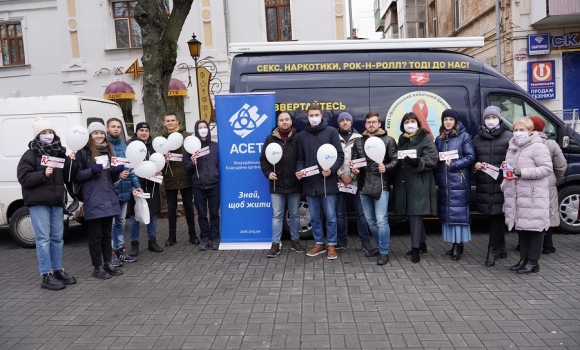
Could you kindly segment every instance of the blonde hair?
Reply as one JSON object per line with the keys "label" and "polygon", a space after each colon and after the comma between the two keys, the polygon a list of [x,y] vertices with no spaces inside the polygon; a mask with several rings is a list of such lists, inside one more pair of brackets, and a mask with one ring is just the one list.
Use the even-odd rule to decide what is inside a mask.
{"label": "blonde hair", "polygon": [[533,131],[534,127],[533,121],[528,117],[523,117],[516,119],[513,125],[514,130],[517,124],[521,124],[525,127],[530,131]]}

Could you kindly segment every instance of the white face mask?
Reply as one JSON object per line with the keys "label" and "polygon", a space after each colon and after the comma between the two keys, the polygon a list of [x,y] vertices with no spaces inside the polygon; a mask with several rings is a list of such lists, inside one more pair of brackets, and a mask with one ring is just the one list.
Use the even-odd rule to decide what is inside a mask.
{"label": "white face mask", "polygon": [[207,137],[208,133],[208,129],[206,128],[202,129],[198,129],[198,132],[201,137]]}
{"label": "white face mask", "polygon": [[512,133],[516,142],[519,143],[525,140],[529,137],[529,133],[526,131],[516,131]]}
{"label": "white face mask", "polygon": [[39,136],[39,140],[45,144],[51,144],[54,139],[54,134],[50,133],[48,134],[40,134]]}
{"label": "white face mask", "polygon": [[491,130],[492,129],[496,128],[499,124],[499,119],[497,118],[486,118],[484,122],[486,127]]}
{"label": "white face mask", "polygon": [[417,123],[413,122],[412,123],[404,124],[404,129],[407,133],[411,133],[417,130],[418,128],[418,127]]}
{"label": "white face mask", "polygon": [[308,119],[311,126],[318,126],[321,122],[322,118],[320,117],[309,117]]}

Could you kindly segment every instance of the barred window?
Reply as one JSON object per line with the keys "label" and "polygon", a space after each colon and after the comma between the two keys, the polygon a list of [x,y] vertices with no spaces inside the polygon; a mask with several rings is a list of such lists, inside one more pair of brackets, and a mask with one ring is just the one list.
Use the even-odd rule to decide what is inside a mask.
{"label": "barred window", "polygon": [[2,54],[2,65],[5,66],[24,65],[25,63],[24,47],[22,27],[21,23],[2,23],[0,26],[0,39]]}

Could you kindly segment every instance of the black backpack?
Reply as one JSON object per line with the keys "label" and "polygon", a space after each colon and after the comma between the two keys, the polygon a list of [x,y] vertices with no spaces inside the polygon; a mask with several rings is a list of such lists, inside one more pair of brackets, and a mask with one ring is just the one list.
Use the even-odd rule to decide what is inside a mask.
{"label": "black backpack", "polygon": [[[76,181],[72,181],[70,186],[71,187],[67,186],[67,189],[73,200],[82,202],[83,200],[83,193],[82,191],[83,183],[77,183]],[[84,148],[77,152],[77,154],[78,155],[83,169],[86,165],[86,162],[87,158],[85,149]]]}

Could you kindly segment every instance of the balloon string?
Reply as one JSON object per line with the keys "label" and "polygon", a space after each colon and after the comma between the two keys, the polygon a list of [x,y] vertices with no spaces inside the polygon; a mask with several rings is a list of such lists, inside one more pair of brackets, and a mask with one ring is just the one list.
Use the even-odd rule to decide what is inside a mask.
{"label": "balloon string", "polygon": [[326,178],[323,174],[324,178],[323,177],[324,181],[324,193],[326,199],[326,186],[325,182]]}
{"label": "balloon string", "polygon": [[[273,190],[275,191],[276,180],[274,178],[274,184],[273,185],[274,189]],[[275,164],[273,164],[274,170],[274,174],[275,172]]]}

